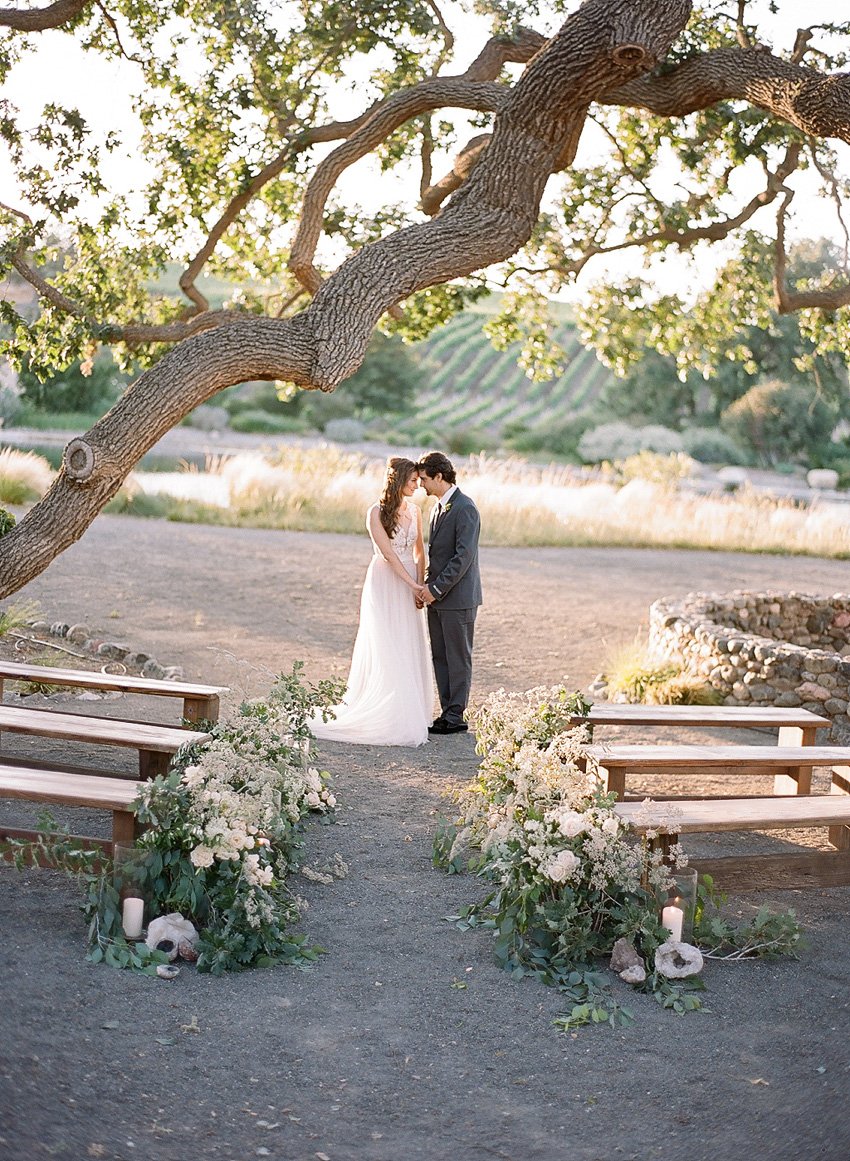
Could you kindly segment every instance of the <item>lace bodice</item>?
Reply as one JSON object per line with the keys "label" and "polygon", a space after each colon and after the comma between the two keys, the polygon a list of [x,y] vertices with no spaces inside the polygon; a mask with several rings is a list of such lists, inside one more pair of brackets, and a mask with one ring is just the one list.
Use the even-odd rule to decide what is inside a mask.
{"label": "lace bodice", "polygon": [[[399,514],[399,522],[395,534],[391,539],[392,547],[399,559],[405,562],[412,561],[414,549],[417,538],[417,524],[416,511],[412,505],[405,504]],[[379,553],[379,549],[373,545],[375,553]]]}

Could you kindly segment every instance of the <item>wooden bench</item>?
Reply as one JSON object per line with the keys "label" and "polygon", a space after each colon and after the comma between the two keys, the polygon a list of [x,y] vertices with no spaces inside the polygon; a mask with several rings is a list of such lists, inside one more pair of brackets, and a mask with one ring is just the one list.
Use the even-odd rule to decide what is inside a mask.
{"label": "wooden bench", "polygon": [[576,715],[570,720],[574,724],[586,723],[592,726],[663,726],[670,725],[700,728],[778,728],[780,745],[815,745],[817,729],[831,727],[830,719],[805,710],[781,707],[654,705],[603,702],[592,705],[587,715]]}
{"label": "wooden bench", "polygon": [[834,886],[850,884],[850,796],[838,797],[831,794],[785,798],[770,797],[737,799],[679,800],[672,802],[618,802],[613,810],[639,834],[664,830],[649,838],[650,847],[664,851],[665,856],[681,834],[829,827],[831,840],[838,853],[813,852],[794,854],[736,856],[710,860],[698,860],[692,863],[701,873],[711,873],[723,886],[744,889],[768,887]]}
{"label": "wooden bench", "polygon": [[[136,821],[131,806],[137,796],[142,784],[138,781],[94,775],[70,774],[61,770],[43,766],[11,765],[0,761],[0,798],[19,799],[79,807],[88,807],[112,811],[112,841],[99,840],[84,836],[76,836],[90,845],[100,846],[111,851],[115,842],[133,843],[136,833]],[[37,832],[30,830],[1,828],[0,839],[35,839]]]}
{"label": "wooden bench", "polygon": [[166,773],[172,756],[184,744],[209,740],[209,734],[192,730],[104,718],[6,706],[0,705],[0,733],[11,732],[77,742],[135,748],[139,756],[139,778],[146,779]]}
{"label": "wooden bench", "polygon": [[2,700],[4,679],[58,686],[182,698],[182,718],[189,723],[218,721],[221,694],[228,692],[227,688],[171,681],[167,681],[58,668],[13,662],[0,662],[0,700]]}
{"label": "wooden bench", "polygon": [[584,752],[588,760],[597,765],[609,791],[621,799],[625,798],[627,775],[637,770],[643,774],[683,774],[692,775],[701,771],[740,776],[750,775],[781,774],[789,778],[798,795],[810,795],[812,768],[850,762],[850,747],[822,746],[743,746],[598,744],[586,747]]}
{"label": "wooden bench", "polygon": [[[776,729],[778,733],[777,743],[781,746],[816,745],[818,729],[832,727],[831,719],[804,710],[785,707],[652,705],[604,702],[594,704],[587,715],[578,715],[572,719],[574,724],[586,723],[592,726],[676,726],[696,728],[743,728]],[[774,794],[796,794],[796,784],[783,773],[775,776]]]}

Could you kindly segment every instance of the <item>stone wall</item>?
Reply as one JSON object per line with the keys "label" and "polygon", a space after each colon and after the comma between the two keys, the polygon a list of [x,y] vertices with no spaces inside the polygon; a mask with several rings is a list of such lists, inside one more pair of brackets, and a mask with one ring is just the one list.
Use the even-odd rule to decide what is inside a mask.
{"label": "stone wall", "polygon": [[728,594],[693,593],[681,599],[660,599],[650,609],[650,647],[660,656],[681,662],[688,673],[702,678],[722,694],[725,704],[801,707],[833,719],[832,740],[850,741],[850,595],[840,594],[826,598],[791,592],[735,592]]}

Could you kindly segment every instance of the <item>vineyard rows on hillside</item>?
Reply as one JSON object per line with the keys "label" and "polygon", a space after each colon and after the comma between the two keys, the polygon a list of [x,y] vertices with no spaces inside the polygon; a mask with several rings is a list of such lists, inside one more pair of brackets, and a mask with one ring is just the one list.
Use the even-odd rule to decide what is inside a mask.
{"label": "vineyard rows on hillside", "polygon": [[435,332],[418,347],[429,386],[418,398],[417,415],[427,425],[475,428],[497,435],[508,420],[533,427],[569,417],[586,408],[596,400],[611,373],[598,359],[594,351],[581,347],[574,325],[568,322],[558,324],[553,335],[564,351],[564,373],[553,381],[533,382],[518,365],[519,345],[515,344],[504,351],[495,350],[481,330],[487,318],[478,312],[466,312]]}

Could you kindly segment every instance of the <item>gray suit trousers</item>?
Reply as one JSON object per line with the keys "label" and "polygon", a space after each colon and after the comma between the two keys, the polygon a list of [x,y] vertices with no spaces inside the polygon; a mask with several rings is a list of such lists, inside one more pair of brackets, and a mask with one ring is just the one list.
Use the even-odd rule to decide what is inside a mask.
{"label": "gray suit trousers", "polygon": [[472,655],[474,630],[477,608],[459,609],[442,609],[439,604],[428,606],[428,620],[434,669],[443,718],[450,724],[456,725],[462,722],[469,697],[472,675]]}

